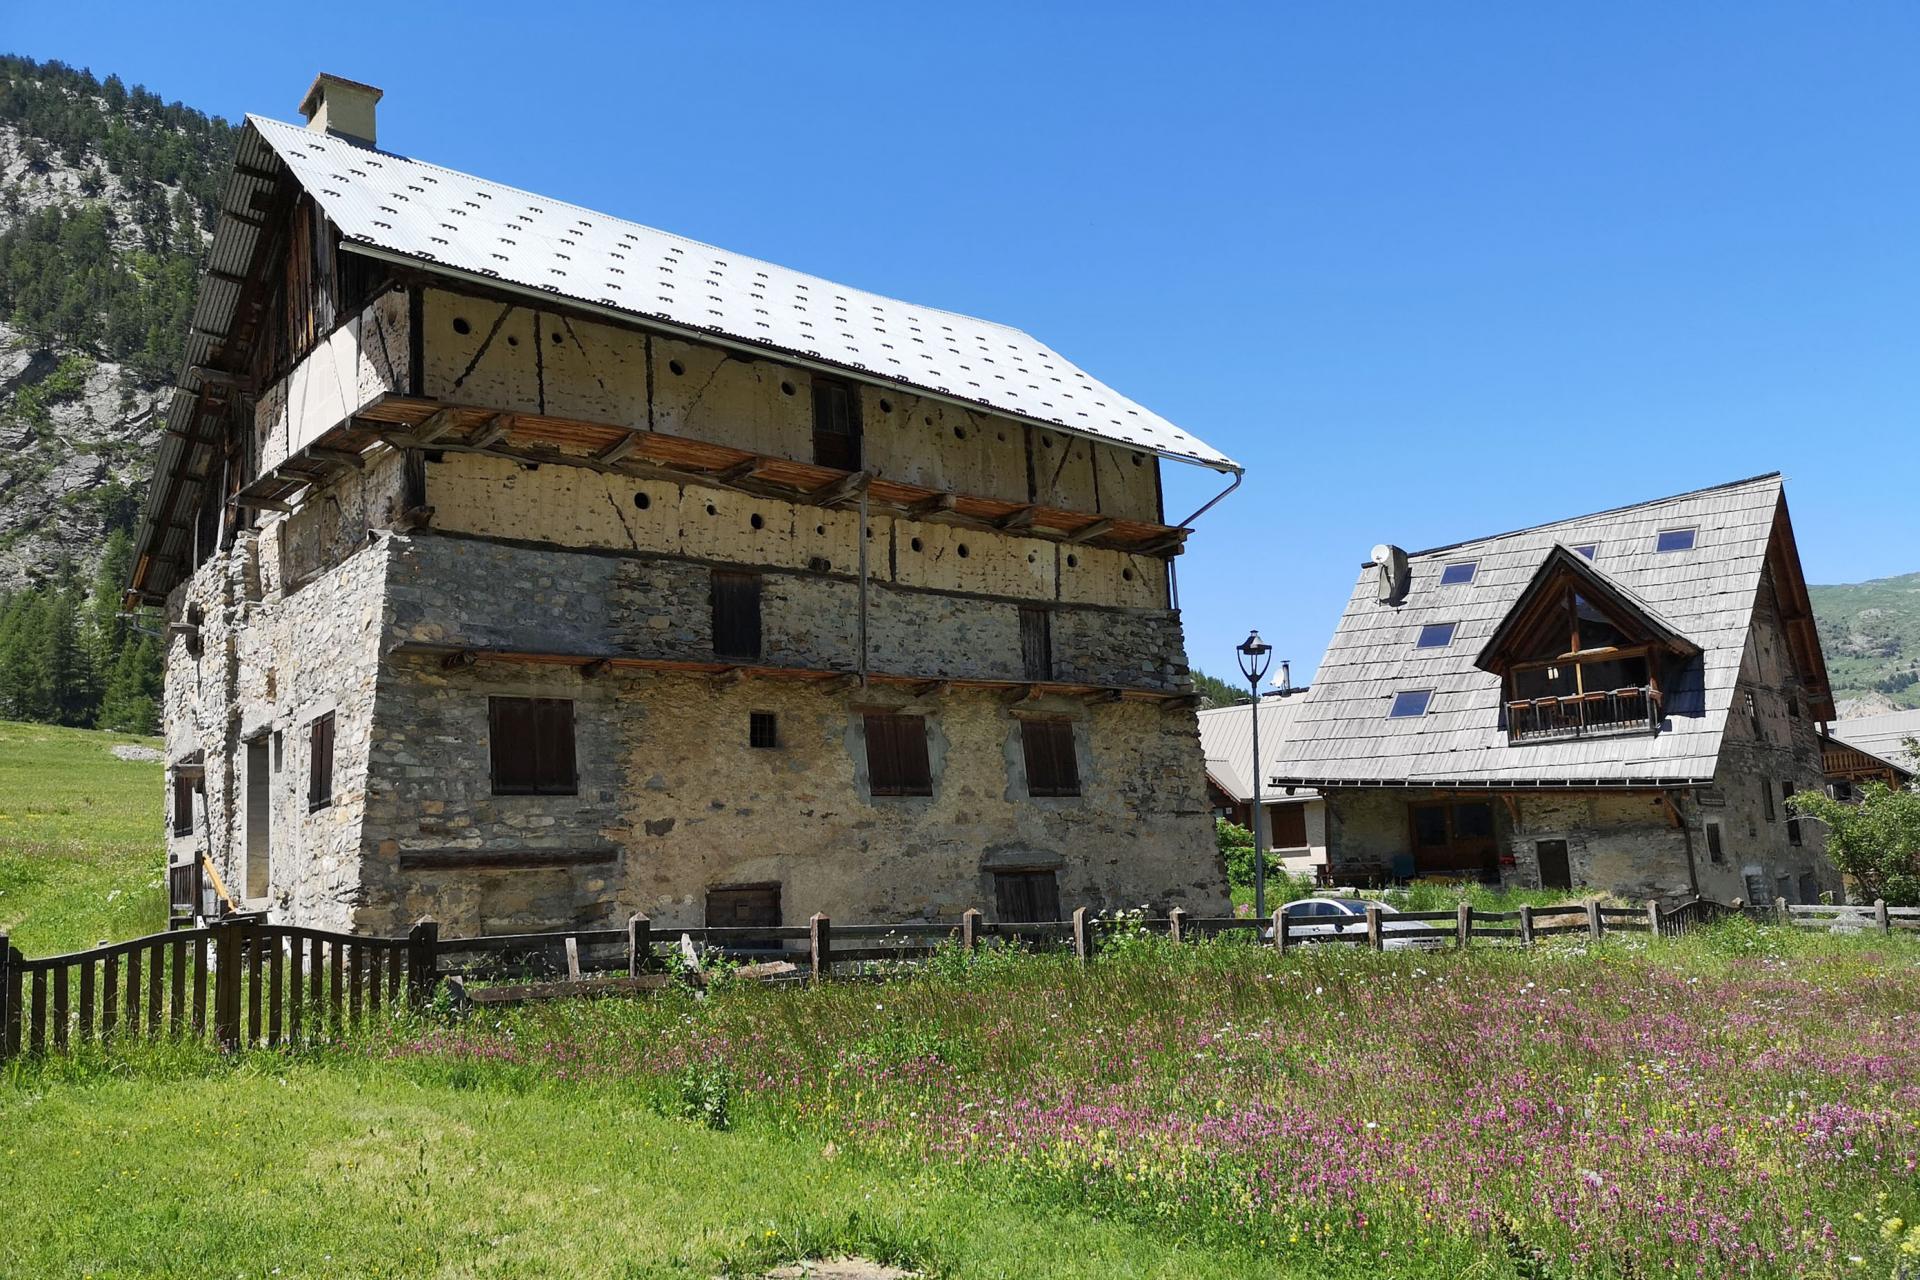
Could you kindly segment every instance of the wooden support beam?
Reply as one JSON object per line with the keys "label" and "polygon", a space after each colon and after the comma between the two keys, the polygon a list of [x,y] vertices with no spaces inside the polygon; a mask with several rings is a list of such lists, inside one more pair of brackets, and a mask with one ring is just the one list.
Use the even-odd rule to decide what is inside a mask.
{"label": "wooden support beam", "polygon": [[733,667],[718,673],[712,677],[712,683],[719,687],[728,687],[742,683],[750,677],[751,673],[747,668]]}
{"label": "wooden support beam", "polygon": [[467,447],[485,449],[504,440],[513,425],[513,414],[500,414],[491,419],[472,434],[466,441]]}
{"label": "wooden support beam", "polygon": [[1085,696],[1084,700],[1087,704],[1094,705],[1121,701],[1124,692],[1118,687],[1097,690]]}
{"label": "wooden support beam", "polygon": [[919,517],[953,510],[957,504],[957,495],[951,492],[943,492],[907,505],[904,510],[909,517]]}
{"label": "wooden support beam", "polygon": [[1032,525],[1036,508],[1032,505],[1028,505],[1000,519],[996,522],[997,527],[1003,530],[1012,530],[1030,527]]}
{"label": "wooden support beam", "polygon": [[598,462],[609,466],[618,463],[629,455],[638,447],[639,435],[635,433],[623,437],[599,452],[595,457]]}
{"label": "wooden support beam", "polygon": [[459,670],[469,668],[475,665],[478,660],[478,656],[474,651],[462,649],[446,655],[441,662],[442,668],[446,670]]}
{"label": "wooden support beam", "polygon": [[296,509],[293,504],[277,499],[261,497],[249,497],[241,495],[230,499],[230,504],[238,508],[247,509],[262,509],[288,513]]}
{"label": "wooden support beam", "polygon": [[722,484],[732,484],[753,475],[763,464],[763,459],[757,456],[745,459],[709,474],[711,479]]}
{"label": "wooden support beam", "polygon": [[358,470],[364,470],[366,463],[364,457],[359,453],[350,449],[319,445],[309,447],[308,452],[311,457],[330,463]]}
{"label": "wooden support beam", "polygon": [[872,476],[863,471],[857,471],[807,493],[803,499],[807,504],[830,507],[855,496],[867,486]]}
{"label": "wooden support beam", "polygon": [[581,669],[581,674],[584,679],[592,680],[598,678],[611,668],[611,659],[601,658],[586,663]]}
{"label": "wooden support beam", "polygon": [[246,392],[253,390],[250,378],[244,374],[210,365],[201,364],[192,366],[190,372],[199,377],[205,390],[206,386],[221,387],[230,387]]}
{"label": "wooden support beam", "polygon": [[394,528],[402,530],[411,530],[428,527],[434,513],[434,508],[428,504],[407,509],[397,518]]}
{"label": "wooden support beam", "polygon": [[1087,542],[1108,532],[1115,526],[1115,520],[1108,518],[1104,518],[1095,521],[1067,535],[1064,540],[1068,543],[1075,544]]}
{"label": "wooden support beam", "polygon": [[453,429],[457,421],[457,415],[450,409],[441,409],[430,416],[415,429],[412,434],[416,442],[422,446],[429,445]]}

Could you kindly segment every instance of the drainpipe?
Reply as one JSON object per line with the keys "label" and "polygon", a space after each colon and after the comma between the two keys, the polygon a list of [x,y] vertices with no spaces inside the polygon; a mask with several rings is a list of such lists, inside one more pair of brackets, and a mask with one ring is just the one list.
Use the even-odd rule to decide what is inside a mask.
{"label": "drainpipe", "polygon": [[1700,893],[1691,824],[1683,813],[1671,792],[1663,792],[1662,795],[1678,822],[1682,831],[1689,879],[1690,891],[1694,898],[1698,898]]}
{"label": "drainpipe", "polygon": [[861,689],[867,688],[868,662],[868,602],[869,580],[868,548],[869,536],[869,502],[867,488],[863,483],[859,491],[857,540],[858,546],[858,642],[857,668]]}

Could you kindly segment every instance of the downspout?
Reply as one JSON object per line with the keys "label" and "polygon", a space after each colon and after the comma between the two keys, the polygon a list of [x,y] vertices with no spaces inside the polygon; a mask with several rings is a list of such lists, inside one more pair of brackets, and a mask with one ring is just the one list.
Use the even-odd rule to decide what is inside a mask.
{"label": "downspout", "polygon": [[864,483],[859,491],[857,543],[858,547],[858,641],[857,670],[861,689],[867,688],[868,662],[868,604],[869,582],[868,546],[869,536],[869,502],[867,488]]}
{"label": "downspout", "polygon": [[[1231,472],[1233,479],[1227,487],[1210,499],[1175,527],[1189,532],[1195,521],[1239,487],[1244,479],[1244,470],[1236,467]],[[1180,608],[1175,557],[1168,556],[1167,567],[1170,606],[1175,612]]]}
{"label": "downspout", "polygon": [[1662,795],[1677,824],[1682,831],[1691,894],[1697,899],[1700,895],[1691,825],[1682,813],[1671,792],[1663,792]]}

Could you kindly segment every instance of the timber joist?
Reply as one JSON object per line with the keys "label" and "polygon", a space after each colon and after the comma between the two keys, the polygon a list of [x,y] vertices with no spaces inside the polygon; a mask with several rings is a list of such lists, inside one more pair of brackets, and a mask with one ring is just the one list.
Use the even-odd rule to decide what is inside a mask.
{"label": "timber joist", "polygon": [[1092,703],[1137,702],[1179,706],[1197,706],[1198,695],[1190,691],[1052,681],[1046,682],[869,672],[862,674],[838,669],[747,665],[738,662],[648,658],[618,655],[488,649],[409,642],[397,646],[392,653],[436,660],[444,671],[466,670],[482,663],[575,668],[587,679],[599,678],[611,670],[645,673],[667,673],[703,677],[721,688],[757,680],[781,680],[815,684],[831,692],[876,686],[900,687],[915,697],[942,696],[957,689],[1011,694],[1014,702],[1032,703],[1051,695]]}

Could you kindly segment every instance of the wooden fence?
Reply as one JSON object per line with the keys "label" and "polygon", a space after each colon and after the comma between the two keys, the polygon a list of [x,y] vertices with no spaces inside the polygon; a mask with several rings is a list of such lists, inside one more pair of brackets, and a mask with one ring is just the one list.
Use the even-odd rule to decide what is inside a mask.
{"label": "wooden fence", "polygon": [[[1744,908],[1699,899],[1674,906],[1616,907],[1590,902],[1485,913],[1466,903],[1451,911],[1386,913],[1371,905],[1363,917],[1197,917],[1176,908],[1164,917],[1106,917],[1082,907],[1063,922],[993,922],[971,909],[956,922],[839,925],[821,914],[798,926],[669,929],[656,936],[647,917],[635,914],[624,928],[442,939],[435,921],[421,920],[405,937],[374,937],[277,924],[243,916],[64,955],[28,960],[0,934],[0,1059],[67,1051],[75,1045],[170,1038],[211,1041],[225,1050],[329,1040],[403,1002],[423,1009],[445,985],[462,1001],[500,1003],[662,988],[681,980],[703,985],[705,961],[718,954],[750,963],[742,975],[815,980],[870,975],[871,966],[923,960],[945,945],[968,951],[993,944],[1065,951],[1090,962],[1105,941],[1127,930],[1165,936],[1180,944],[1236,933],[1281,952],[1312,945],[1466,947],[1479,943],[1524,947],[1557,935],[1649,934],[1669,938]],[[1795,927],[1841,930],[1920,929],[1920,908],[1797,906],[1776,902],[1771,917]]]}

